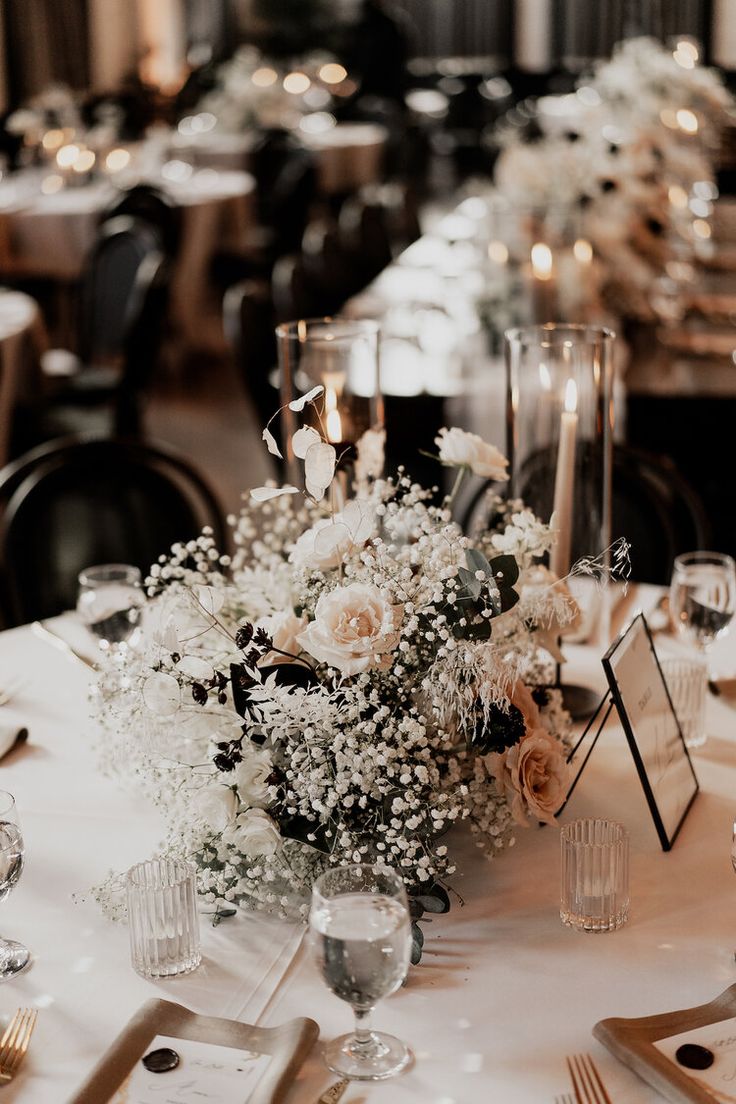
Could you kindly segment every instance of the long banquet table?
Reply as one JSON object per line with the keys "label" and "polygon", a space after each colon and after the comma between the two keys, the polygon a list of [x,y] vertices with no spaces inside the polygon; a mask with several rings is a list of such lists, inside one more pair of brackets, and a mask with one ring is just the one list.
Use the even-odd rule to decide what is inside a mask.
{"label": "long banquet table", "polygon": [[[601,1017],[645,1015],[707,1002],[736,980],[736,884],[729,860],[731,824],[736,805],[736,714],[723,698],[708,697],[708,743],[694,755],[701,791],[671,853],[662,854],[620,726],[610,721],[561,820],[592,813],[619,818],[630,829],[632,917],[628,925],[616,933],[586,936],[562,927],[558,914],[558,832],[551,828],[519,830],[516,847],[489,865],[477,854],[461,828],[454,843],[460,867],[452,885],[464,902],[426,926],[425,955],[404,989],[378,1006],[375,1023],[409,1041],[416,1058],[413,1069],[389,1083],[350,1086],[342,1101],[450,1104],[540,1104],[569,1089],[564,1055],[586,1051],[594,1053],[615,1104],[652,1104],[660,1098],[591,1039],[591,1027]],[[139,796],[100,774],[90,745],[94,732],[87,705],[88,670],[24,627],[0,634],[0,687],[21,681],[0,722],[28,724],[31,739],[0,762],[0,785],[15,794],[26,837],[26,867],[18,886],[0,909],[0,934],[25,941],[35,955],[31,968],[0,988],[0,1016],[10,1016],[17,1006],[37,1005],[40,1019],[22,1073],[2,1093],[7,1103],[54,1104],[66,1101],[135,1010],[149,997],[165,997],[201,1012],[274,1025],[301,1014],[315,1018],[325,1040],[349,1028],[350,1010],[322,986],[297,926],[247,914],[214,927],[202,920],[204,964],[190,976],[157,983],[141,980],[129,966],[126,929],[104,918],[93,900],[79,898],[111,868],[120,870],[151,853],[160,838],[157,818]],[[288,1095],[288,1104],[312,1104],[333,1078],[323,1069],[316,1047]],[[570,673],[603,690],[598,651],[570,646]],[[736,673],[736,634],[718,644],[711,662],[720,673]],[[658,592],[642,587],[627,600],[627,613],[653,607]],[[68,618],[58,625],[72,639],[78,630]]]}

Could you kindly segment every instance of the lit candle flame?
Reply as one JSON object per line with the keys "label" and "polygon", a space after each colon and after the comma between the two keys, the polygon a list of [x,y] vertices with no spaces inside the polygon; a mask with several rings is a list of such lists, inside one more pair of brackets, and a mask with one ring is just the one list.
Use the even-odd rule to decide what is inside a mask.
{"label": "lit candle flame", "polygon": [[568,378],[566,385],[565,392],[564,406],[567,413],[574,413],[577,408],[577,389],[575,381],[573,378]]}
{"label": "lit candle flame", "polygon": [[342,428],[341,419],[338,409],[327,411],[326,420],[326,428],[328,440],[332,443],[339,443],[342,439]]}
{"label": "lit candle flame", "polygon": [[508,262],[509,254],[507,246],[501,240],[492,240],[488,246],[488,255],[491,260],[497,264],[504,265]]}
{"label": "lit candle flame", "polygon": [[591,243],[586,239],[580,238],[575,241],[573,248],[573,252],[576,259],[581,265],[588,265],[592,263],[593,257],[593,249]]}
{"label": "lit candle flame", "polygon": [[686,108],[682,108],[676,111],[677,122],[681,130],[688,134],[696,134],[699,128],[698,117],[692,110]]}
{"label": "lit candle flame", "polygon": [[342,423],[340,414],[337,408],[337,393],[335,389],[331,387],[326,387],[325,394],[326,433],[329,442],[334,443],[338,443],[342,441]]}
{"label": "lit candle flame", "polygon": [[544,243],[538,242],[532,246],[531,253],[531,260],[534,276],[538,279],[547,281],[551,278],[553,261],[552,251],[548,245]]}
{"label": "lit candle flame", "polygon": [[61,147],[56,154],[56,159],[57,165],[61,168],[71,168],[74,164],[79,156],[81,151],[79,146],[75,144],[69,144]]}

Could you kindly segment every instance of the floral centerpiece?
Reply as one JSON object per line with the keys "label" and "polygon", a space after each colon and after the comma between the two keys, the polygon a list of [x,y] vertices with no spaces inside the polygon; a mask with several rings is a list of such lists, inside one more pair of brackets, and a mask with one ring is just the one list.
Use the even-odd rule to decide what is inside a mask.
{"label": "floral centerpiece", "polygon": [[546,212],[564,207],[569,213],[579,235],[592,245],[596,262],[585,269],[585,281],[591,316],[600,316],[602,305],[619,316],[650,319],[656,316],[651,304],[651,285],[663,272],[677,281],[687,272],[682,261],[710,250],[709,206],[717,191],[713,183],[715,154],[720,134],[730,119],[734,101],[718,73],[698,64],[697,48],[686,40],[673,51],[646,37],[622,42],[611,59],[599,63],[593,73],[582,80],[576,93],[542,100],[536,113],[528,110],[522,127],[518,113],[497,133],[501,150],[494,173],[495,190],[514,207]]}
{"label": "floral centerpiece", "polygon": [[[357,498],[339,500],[344,483],[334,478],[340,459],[321,431],[322,386],[290,405],[314,419],[293,435],[293,451],[304,463],[306,495],[293,486],[256,488],[234,523],[234,557],[220,555],[209,533],[171,551],[149,573],[147,646],[127,656],[126,669],[98,690],[107,765],[127,770],[164,812],[169,828],[168,850],[196,858],[201,891],[219,912],[235,904],[304,917],[312,881],[327,865],[366,860],[388,864],[404,874],[415,914],[448,909],[447,881],[455,870],[447,829],[463,820],[488,856],[511,844],[517,826],[552,821],[568,791],[568,720],[557,692],[538,687],[561,626],[575,618],[575,607],[565,586],[540,564],[555,535],[520,503],[495,500],[495,524],[472,541],[451,518],[451,495],[439,505],[401,469],[395,479],[380,479],[382,435],[372,429],[361,440],[354,469]],[[507,479],[505,457],[474,434],[444,428],[437,439],[440,462],[457,470],[456,487],[468,471],[500,484]],[[271,452],[279,451],[268,429],[263,434]]]}
{"label": "floral centerpiece", "polygon": [[[320,51],[277,61],[267,58],[254,46],[240,46],[230,59],[218,67],[215,86],[200,99],[195,111],[209,113],[215,118],[217,130],[228,133],[238,133],[250,126],[286,128],[298,126],[300,119],[312,112],[327,113],[332,105],[336,85],[333,72],[342,70],[330,53]],[[324,120],[332,119],[325,114]],[[325,72],[330,79],[324,79]],[[291,73],[292,84],[288,79]]]}

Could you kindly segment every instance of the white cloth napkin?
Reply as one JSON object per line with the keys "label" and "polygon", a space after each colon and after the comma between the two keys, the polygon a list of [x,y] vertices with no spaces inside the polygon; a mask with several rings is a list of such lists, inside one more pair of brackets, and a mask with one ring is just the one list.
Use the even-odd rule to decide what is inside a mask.
{"label": "white cloth napkin", "polygon": [[0,759],[2,758],[19,743],[27,740],[28,736],[28,730],[24,727],[19,728],[14,724],[0,724]]}

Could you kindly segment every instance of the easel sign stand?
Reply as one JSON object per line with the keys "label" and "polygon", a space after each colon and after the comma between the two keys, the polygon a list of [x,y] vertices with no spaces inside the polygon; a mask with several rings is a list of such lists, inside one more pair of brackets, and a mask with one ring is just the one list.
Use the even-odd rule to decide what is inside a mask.
{"label": "easel sign stand", "polygon": [[626,736],[663,851],[670,850],[698,792],[699,786],[644,615],[639,614],[613,644],[602,660],[610,690],[601,700],[568,757],[568,763],[573,762],[582,748],[582,761],[575,774],[560,812],[565,808],[584,770],[606,722],[615,707]]}

